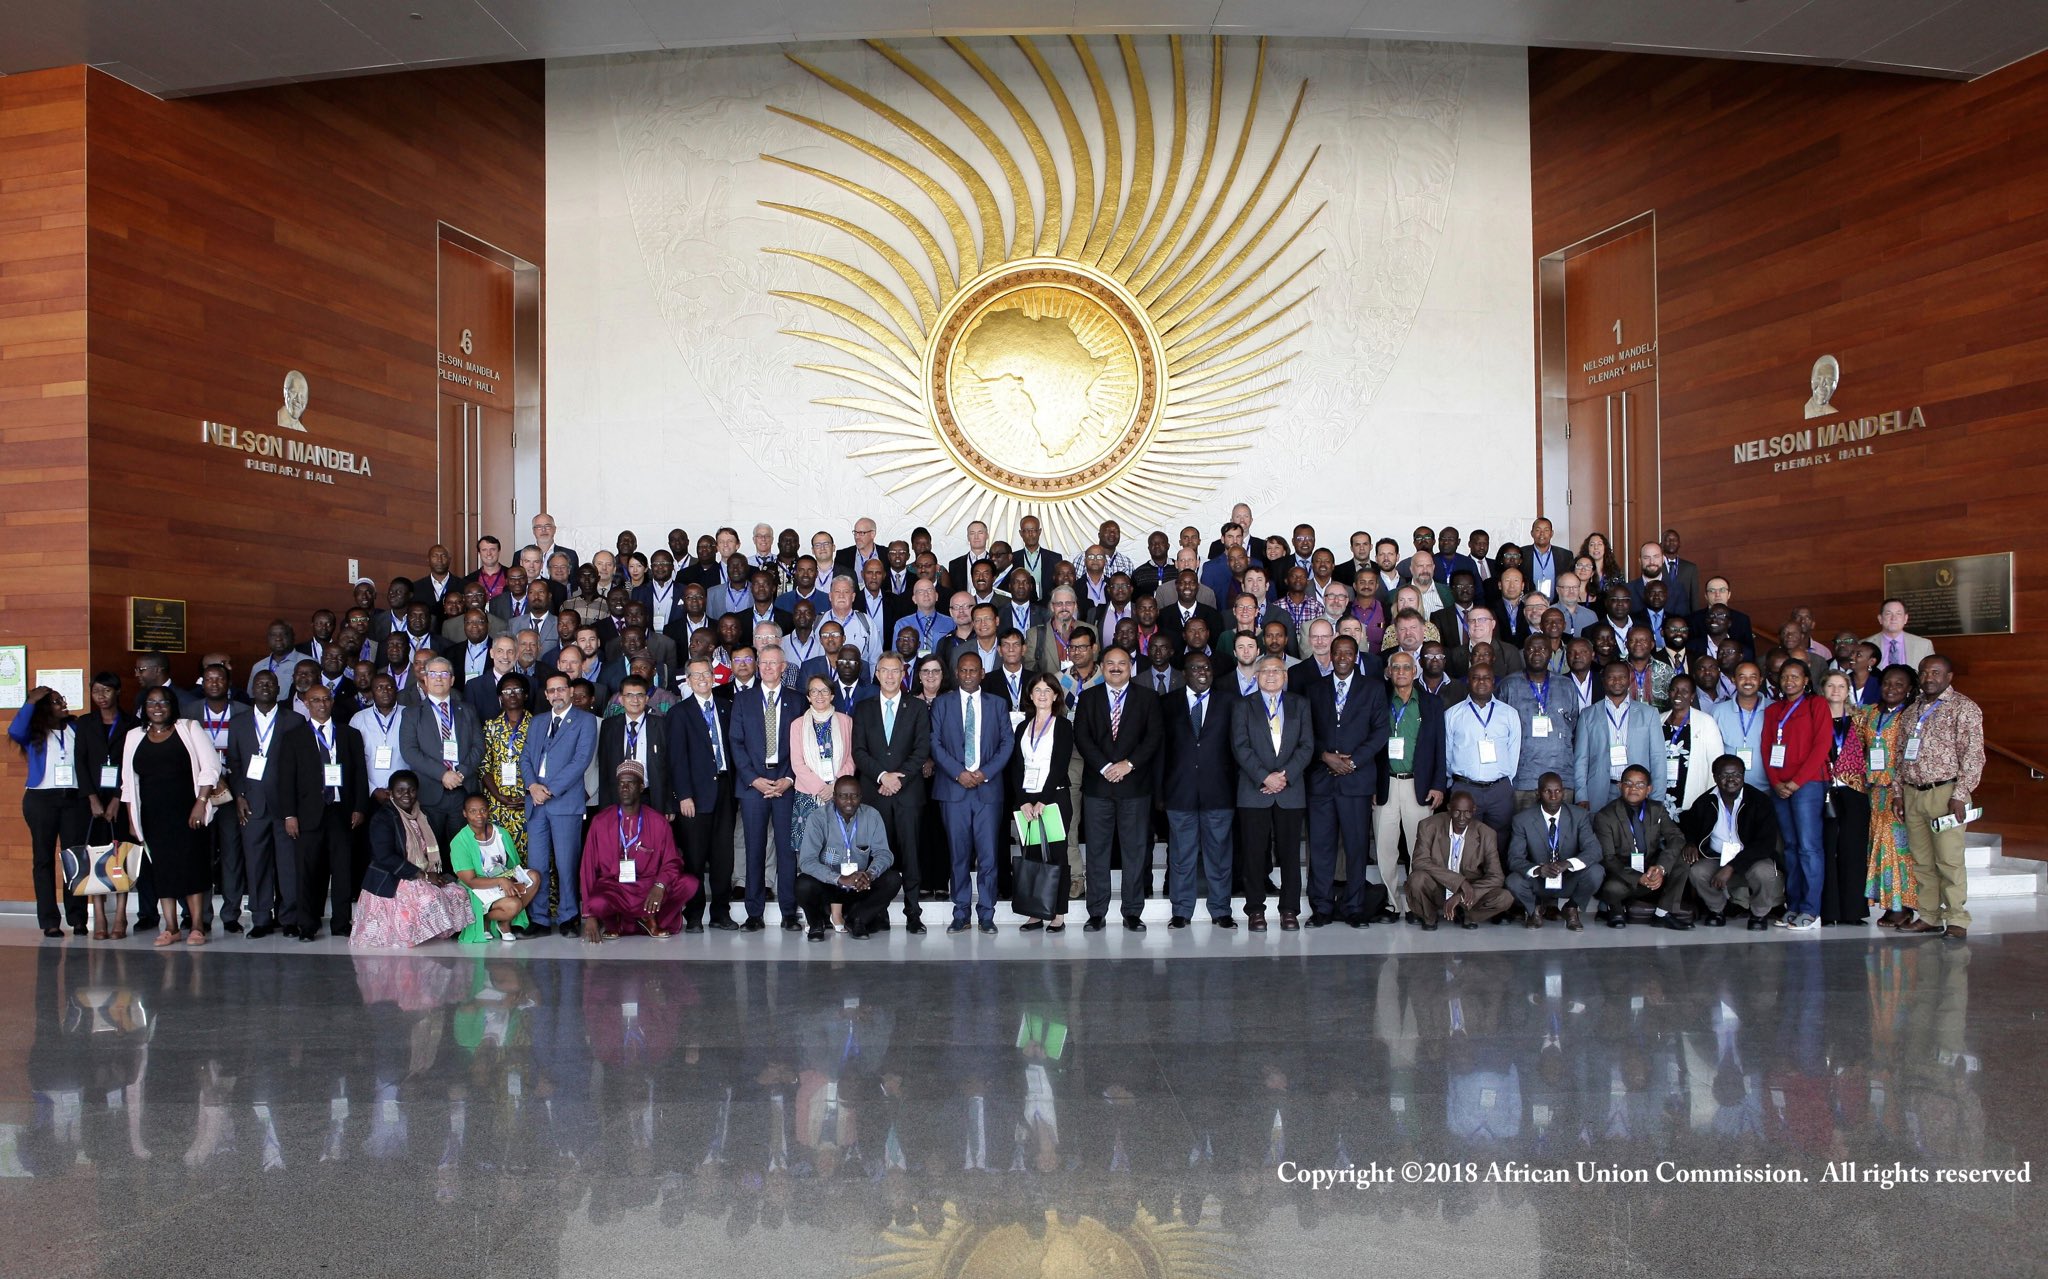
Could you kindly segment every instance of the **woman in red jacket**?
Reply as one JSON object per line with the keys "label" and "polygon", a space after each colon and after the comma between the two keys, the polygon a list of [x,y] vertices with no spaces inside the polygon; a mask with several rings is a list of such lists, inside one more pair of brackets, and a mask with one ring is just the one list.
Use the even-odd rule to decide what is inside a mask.
{"label": "woman in red jacket", "polygon": [[1787,904],[1779,926],[1803,931],[1818,928],[1824,882],[1823,822],[1832,728],[1825,699],[1812,693],[1810,669],[1799,659],[1788,660],[1779,672],[1781,697],[1766,709],[1763,736],[1766,777],[1773,794],[1783,838]]}

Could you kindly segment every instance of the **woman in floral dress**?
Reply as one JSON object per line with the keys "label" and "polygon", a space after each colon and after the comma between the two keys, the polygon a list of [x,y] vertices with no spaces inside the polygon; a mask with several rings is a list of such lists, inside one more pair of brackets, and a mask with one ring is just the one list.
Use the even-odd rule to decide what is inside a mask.
{"label": "woman in floral dress", "polygon": [[1866,897],[1884,910],[1876,922],[1881,927],[1894,928],[1913,919],[1918,905],[1917,888],[1903,820],[1903,784],[1899,777],[1907,732],[1904,709],[1915,693],[1917,681],[1910,667],[1895,664],[1881,672],[1879,705],[1861,708],[1857,716],[1867,762],[1866,775],[1871,817]]}
{"label": "woman in floral dress", "polygon": [[521,673],[508,673],[497,686],[501,712],[484,723],[485,744],[481,782],[491,821],[509,838],[515,866],[525,866],[526,833],[525,818],[526,781],[519,766],[531,718],[528,712],[531,694],[530,682]]}

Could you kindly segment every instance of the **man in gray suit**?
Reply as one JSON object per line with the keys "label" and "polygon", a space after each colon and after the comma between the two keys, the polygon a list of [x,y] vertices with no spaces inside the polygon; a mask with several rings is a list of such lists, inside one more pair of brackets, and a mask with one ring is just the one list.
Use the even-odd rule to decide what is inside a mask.
{"label": "man in gray suit", "polygon": [[1301,890],[1301,839],[1307,800],[1304,775],[1315,751],[1307,701],[1286,691],[1287,669],[1284,658],[1268,655],[1257,662],[1257,691],[1238,708],[1232,727],[1232,748],[1238,765],[1237,804],[1249,932],[1266,931],[1265,880],[1275,860],[1281,871],[1281,930],[1298,931]]}
{"label": "man in gray suit", "polygon": [[1618,797],[1620,776],[1629,765],[1653,770],[1661,766],[1665,745],[1657,714],[1650,704],[1630,697],[1632,671],[1626,662],[1615,661],[1601,672],[1604,696],[1580,712],[1576,736],[1574,796],[1580,808],[1596,813]]}
{"label": "man in gray suit", "polygon": [[467,702],[453,696],[454,674],[452,663],[443,657],[428,661],[421,682],[422,695],[419,705],[406,713],[399,733],[404,766],[418,776],[419,805],[444,847],[463,824],[461,809],[466,796],[479,792],[484,739],[478,716]]}
{"label": "man in gray suit", "polygon": [[1563,914],[1569,930],[1583,930],[1581,912],[1589,909],[1605,877],[1599,844],[1586,813],[1565,803],[1563,779],[1551,771],[1539,778],[1537,805],[1517,813],[1512,819],[1507,886],[1526,913],[1525,927],[1541,927],[1539,899],[1564,900]]}
{"label": "man in gray suit", "polygon": [[1879,615],[1880,630],[1867,637],[1866,641],[1877,646],[1880,656],[1880,667],[1902,663],[1917,670],[1921,661],[1934,654],[1934,646],[1929,639],[1906,631],[1910,616],[1903,601],[1889,597],[1882,603]]}

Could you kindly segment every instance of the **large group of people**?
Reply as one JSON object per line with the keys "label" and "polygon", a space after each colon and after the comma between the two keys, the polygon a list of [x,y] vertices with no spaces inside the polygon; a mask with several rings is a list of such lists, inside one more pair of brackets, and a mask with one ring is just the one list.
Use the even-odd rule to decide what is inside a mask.
{"label": "large group of people", "polygon": [[272,623],[246,676],[218,652],[178,684],[164,654],[139,654],[132,700],[119,672],[99,673],[83,709],[37,687],[8,730],[24,755],[39,925],[103,938],[126,935],[126,895],[72,896],[57,876],[58,850],[132,840],[148,847],[134,891],[136,927],[162,944],[203,945],[212,929],[316,938],[323,927],[365,946],[562,934],[590,940],[765,929],[771,896],[784,930],[859,938],[942,911],[948,933],[993,932],[1006,902],[1026,930],[1061,933],[1076,902],[1089,932],[1106,928],[1114,901],[1124,928],[1142,932],[1160,842],[1170,923],[1250,930],[1561,921],[1792,929],[1871,923],[1908,935],[1968,938],[1964,830],[1985,758],[1981,712],[1896,599],[1881,602],[1875,633],[1821,632],[1808,608],[1761,632],[1734,604],[1730,580],[1687,560],[1676,529],[1642,546],[1629,567],[1598,532],[1570,551],[1539,518],[1522,544],[1418,526],[1410,548],[1356,531],[1340,558],[1307,523],[1262,538],[1242,503],[1212,542],[1193,527],[1153,531],[1135,560],[1112,520],[1075,556],[1051,549],[1029,515],[1009,543],[971,522],[962,553],[942,561],[926,529],[889,542],[863,517],[844,548],[828,533],[724,528],[644,553],[632,531],[587,557],[557,543],[547,514],[515,555],[485,535],[466,575],[437,544],[419,575],[357,581],[350,606]]}

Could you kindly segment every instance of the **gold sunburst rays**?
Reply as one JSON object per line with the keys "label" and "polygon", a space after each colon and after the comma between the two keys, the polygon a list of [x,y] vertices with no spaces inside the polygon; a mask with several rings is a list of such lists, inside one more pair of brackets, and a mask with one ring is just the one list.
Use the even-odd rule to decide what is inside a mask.
{"label": "gold sunburst rays", "polygon": [[[937,107],[930,118],[801,56],[790,60],[860,114],[838,122],[769,107],[882,175],[873,186],[827,167],[762,156],[884,216],[871,224],[795,200],[760,203],[844,238],[845,247],[771,248],[820,272],[825,291],[775,290],[774,295],[829,317],[838,332],[791,328],[785,334],[826,346],[861,366],[809,361],[796,367],[848,384],[851,393],[813,399],[859,416],[830,429],[874,441],[849,452],[888,493],[950,526],[976,516],[1005,531],[1026,513],[1039,516],[1053,545],[1081,549],[1104,518],[1164,519],[1203,499],[1247,446],[1305,328],[1298,310],[1315,289],[1304,278],[1322,256],[1296,247],[1323,207],[1292,213],[1317,153],[1293,169],[1285,162],[1308,88],[1301,81],[1270,143],[1255,138],[1266,79],[1266,41],[1257,42],[1244,104],[1227,106],[1228,44],[1208,39],[1206,77],[1198,63],[1202,45],[1167,40],[1170,78],[1149,77],[1139,41],[1123,35],[1110,47],[1076,36],[1052,43],[1012,38],[1028,74],[1012,85],[986,54],[958,38],[944,43],[970,74],[946,78],[895,46],[867,41],[884,63]],[[1023,144],[1016,153],[997,123]]]}

